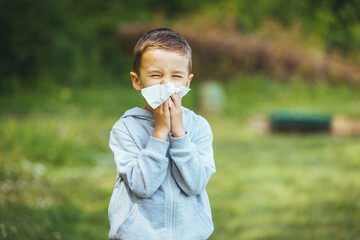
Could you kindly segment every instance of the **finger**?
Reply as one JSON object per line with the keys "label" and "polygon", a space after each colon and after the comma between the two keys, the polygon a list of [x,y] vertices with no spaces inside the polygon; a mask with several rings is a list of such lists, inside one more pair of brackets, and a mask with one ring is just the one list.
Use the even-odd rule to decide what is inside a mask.
{"label": "finger", "polygon": [[169,99],[167,99],[163,104],[163,110],[165,111],[169,111]]}
{"label": "finger", "polygon": [[171,99],[173,100],[175,107],[181,106],[181,97],[179,93],[173,93],[175,94],[171,95]]}
{"label": "finger", "polygon": [[162,109],[162,104],[159,105],[159,106],[154,109],[155,114],[156,113],[159,113]]}
{"label": "finger", "polygon": [[175,107],[174,102],[174,101],[170,96],[169,101],[169,108],[172,109],[170,108]]}

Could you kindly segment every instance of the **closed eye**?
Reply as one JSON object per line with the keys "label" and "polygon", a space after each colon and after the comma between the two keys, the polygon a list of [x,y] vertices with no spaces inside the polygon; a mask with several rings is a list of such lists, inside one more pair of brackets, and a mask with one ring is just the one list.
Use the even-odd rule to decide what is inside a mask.
{"label": "closed eye", "polygon": [[160,77],[162,75],[156,74],[152,74],[154,75],[150,75],[150,77]]}
{"label": "closed eye", "polygon": [[183,77],[179,75],[175,75],[173,77],[177,78],[181,78]]}

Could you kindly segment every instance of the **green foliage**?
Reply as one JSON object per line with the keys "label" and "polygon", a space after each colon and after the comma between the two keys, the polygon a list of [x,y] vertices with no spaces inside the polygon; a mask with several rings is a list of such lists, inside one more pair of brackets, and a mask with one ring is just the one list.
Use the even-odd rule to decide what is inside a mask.
{"label": "green foliage", "polygon": [[45,71],[48,68],[52,68],[54,64],[67,63],[67,55],[71,49],[61,46],[58,39],[63,39],[66,34],[65,30],[68,23],[56,1],[52,0],[48,1],[42,1],[36,0],[31,2],[22,0],[14,1],[9,1],[5,0],[0,2],[0,17],[1,27],[0,31],[3,37],[0,40],[1,55],[0,60],[1,83],[0,87],[8,90],[12,87],[10,81],[16,78],[25,87],[29,87],[33,84],[31,81],[32,77],[36,76],[43,72],[51,73],[51,71]]}
{"label": "green foliage", "polygon": [[130,68],[129,57],[123,56],[121,48],[116,42],[115,33],[116,26],[126,19],[129,20],[139,17],[138,19],[147,19],[146,14],[140,16],[144,11],[140,10],[138,14],[132,15],[127,10],[133,6],[133,2],[127,3],[116,1],[104,3],[97,1],[76,2],[70,1],[58,1],[54,0],[46,1],[13,1],[5,0],[0,3],[1,32],[3,36],[0,40],[1,53],[0,62],[1,78],[0,91],[17,91],[22,89],[42,87],[48,88],[47,84],[75,85],[79,86],[88,85],[98,81],[104,84],[111,82],[118,82]]}
{"label": "green foliage", "polygon": [[262,24],[270,19],[276,20],[285,26],[289,27],[299,23],[303,25],[308,32],[320,37],[329,51],[336,49],[340,49],[350,54],[353,50],[360,51],[359,43],[360,37],[359,31],[360,27],[360,17],[357,10],[360,8],[360,2],[355,0],[351,1],[333,0],[327,0],[315,1],[307,0],[301,1],[291,0],[287,1],[275,0],[264,1],[258,0],[245,0],[241,1],[231,0],[226,0],[218,3],[211,7],[211,8],[221,12],[225,15],[229,14],[238,20],[239,27],[242,31],[249,32],[256,30]]}
{"label": "green foliage", "polygon": [[88,1],[52,0],[45,1],[3,0],[0,4],[0,30],[2,37],[0,41],[0,69],[1,75],[0,92],[10,91],[14,92],[30,88],[47,88],[57,84],[75,86],[85,86],[97,83],[107,84],[121,81],[131,69],[131,59],[124,53],[115,36],[116,28],[120,25],[127,22],[150,22],[159,16],[163,17],[163,25],[167,21],[204,12],[209,12],[217,19],[232,19],[237,22],[239,30],[245,32],[253,32],[267,21],[275,19],[287,28],[300,23],[309,34],[320,38],[329,51],[339,49],[353,56],[359,50],[360,32],[360,18],[358,13],[359,1],[343,1],[339,0],[323,1],[289,1],[271,0],[267,1],[251,0],[238,1],[234,0],[216,1],[166,1],[150,0],[118,1],[114,0],[104,1],[92,0]]}
{"label": "green foliage", "polygon": [[360,86],[351,86],[344,84],[332,84],[326,81],[310,82],[299,79],[287,82],[267,78],[260,75],[258,76],[239,76],[227,85],[227,94],[226,114],[239,118],[245,117],[249,115],[253,115],[264,114],[268,116],[275,110],[288,109],[293,109],[325,112],[325,113],[345,115],[345,116],[360,117],[360,110],[359,106],[360,98]]}

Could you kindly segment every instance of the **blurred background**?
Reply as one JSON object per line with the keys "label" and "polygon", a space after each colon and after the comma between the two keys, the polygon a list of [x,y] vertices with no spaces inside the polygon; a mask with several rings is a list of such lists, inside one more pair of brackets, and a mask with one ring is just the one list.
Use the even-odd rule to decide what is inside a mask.
{"label": "blurred background", "polygon": [[156,27],[170,27],[185,37],[193,48],[193,74],[192,90],[183,100],[183,105],[206,117],[213,128],[215,159],[217,171],[212,177],[207,188],[211,203],[215,230],[211,239],[360,239],[360,116],[360,0],[279,1],[237,0],[162,1],[156,0],[108,1],[32,0],[0,0],[0,239],[106,239],[109,229],[107,209],[116,177],[116,170],[108,144],[109,133],[113,125],[128,108],[144,106],[140,93],[132,89],[129,74],[132,69],[132,50],[138,38],[144,33]]}

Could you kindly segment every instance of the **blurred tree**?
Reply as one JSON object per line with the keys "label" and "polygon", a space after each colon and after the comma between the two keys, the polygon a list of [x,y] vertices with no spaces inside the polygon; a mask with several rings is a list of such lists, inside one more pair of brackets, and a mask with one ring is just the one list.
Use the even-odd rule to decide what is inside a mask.
{"label": "blurred tree", "polygon": [[244,31],[251,31],[256,29],[261,23],[270,19],[274,19],[286,26],[290,26],[299,22],[303,24],[307,30],[313,34],[319,35],[323,40],[329,51],[336,49],[340,49],[347,53],[353,50],[360,51],[360,14],[357,13],[360,8],[360,0],[321,0],[317,1],[307,0],[300,1],[294,0],[283,1],[279,0],[270,0],[266,1],[254,0],[245,0],[241,1],[229,0],[225,2],[231,2],[230,7],[237,7],[237,18]]}
{"label": "blurred tree", "polygon": [[64,41],[65,31],[67,24],[66,17],[57,2],[53,0],[44,1],[40,0],[29,1],[25,0],[2,0],[0,3],[0,32],[2,37],[0,39],[0,52],[1,50],[0,65],[1,79],[0,87],[5,90],[11,87],[12,81],[16,79],[26,86],[30,86],[32,77],[36,76],[44,69],[48,68],[61,62],[66,63],[67,57],[63,50],[65,50],[61,44],[61,39]]}
{"label": "blurred tree", "polygon": [[[327,28],[323,37],[326,41],[327,38],[328,48],[331,49],[338,48],[344,50],[346,54],[353,49],[356,50],[360,50],[360,37],[359,33],[360,29],[360,17],[359,13],[360,5],[360,1],[354,0],[335,0],[327,1],[323,0],[315,2],[320,6],[315,7],[317,8],[315,16],[321,15],[321,11],[327,12],[332,16],[328,18],[328,24]],[[324,19],[314,19],[318,21]]]}
{"label": "blurred tree", "polygon": [[320,0],[316,1],[306,0],[299,1],[295,0],[282,1],[278,0],[225,0],[221,1],[209,0],[201,0],[197,1],[187,0],[180,1],[174,0],[165,1],[155,0],[109,0],[105,1],[95,0],[80,1],[64,0],[0,0],[0,54],[0,91],[11,90],[18,85],[26,87],[36,86],[38,81],[57,82],[82,85],[92,83],[115,81],[129,71],[129,60],[122,52],[115,39],[115,31],[119,24],[133,21],[150,22],[158,12],[167,19],[176,20],[176,18],[209,10],[220,19],[235,19],[238,23],[239,29],[244,32],[254,31],[266,21],[274,19],[286,27],[301,23],[307,32],[320,36],[329,51],[333,49],[339,49],[345,52],[360,51],[360,16],[357,12],[360,7],[360,0]]}

